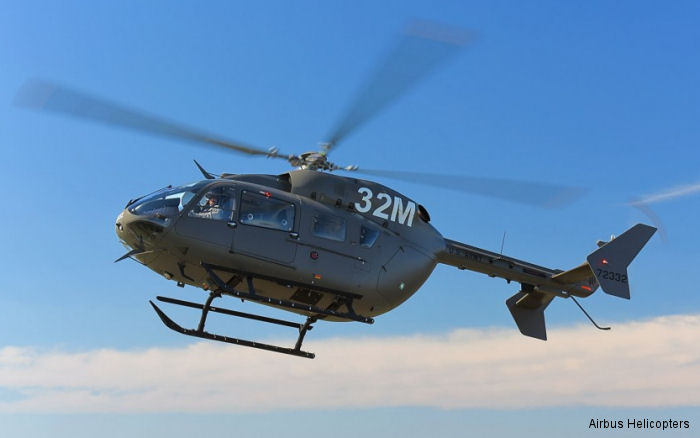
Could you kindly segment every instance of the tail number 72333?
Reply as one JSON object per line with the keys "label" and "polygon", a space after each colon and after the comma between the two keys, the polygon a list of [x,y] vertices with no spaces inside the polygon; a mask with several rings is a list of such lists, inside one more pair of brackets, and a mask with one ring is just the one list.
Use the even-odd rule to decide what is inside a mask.
{"label": "tail number 72333", "polygon": [[[392,196],[386,193],[381,192],[376,195],[376,199],[382,203],[372,211],[372,215],[385,220],[390,220],[394,222],[411,227],[415,213],[416,207],[414,201],[408,201],[404,208],[404,200],[400,197],[396,196]],[[372,204],[373,194],[372,190],[366,187],[360,187],[357,192],[362,195],[362,199],[354,204],[356,210],[361,213],[366,213],[372,210]]]}

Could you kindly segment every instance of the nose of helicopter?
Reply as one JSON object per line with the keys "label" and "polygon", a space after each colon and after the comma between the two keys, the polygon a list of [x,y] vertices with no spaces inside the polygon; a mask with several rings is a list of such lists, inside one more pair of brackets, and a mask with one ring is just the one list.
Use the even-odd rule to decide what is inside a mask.
{"label": "nose of helicopter", "polygon": [[127,206],[117,217],[115,221],[115,231],[120,241],[127,247],[144,251],[155,247],[158,241],[171,224],[173,218],[159,214],[155,215],[141,215],[133,213]]}
{"label": "nose of helicopter", "polygon": [[124,232],[124,225],[122,221],[124,217],[124,211],[122,211],[117,217],[115,221],[115,229],[117,236],[121,239],[119,240],[123,240]]}
{"label": "nose of helicopter", "polygon": [[115,231],[119,239],[124,243],[133,248],[130,242],[134,236],[130,229],[130,227],[134,220],[133,215],[129,214],[128,210],[126,209],[120,212],[115,221]]}
{"label": "nose of helicopter", "polygon": [[132,249],[139,247],[139,237],[132,227],[135,218],[126,209],[120,212],[115,221],[115,231],[120,241],[126,246]]}

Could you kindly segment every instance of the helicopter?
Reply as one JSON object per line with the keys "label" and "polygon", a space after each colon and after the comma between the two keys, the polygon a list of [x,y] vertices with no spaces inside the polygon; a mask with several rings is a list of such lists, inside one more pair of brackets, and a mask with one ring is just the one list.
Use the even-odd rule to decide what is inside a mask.
{"label": "helicopter", "polygon": [[[278,175],[211,173],[195,161],[204,179],[191,184],[172,186],[129,200],[115,222],[115,233],[128,252],[114,261],[133,259],[180,287],[191,286],[209,293],[203,304],[157,295],[158,302],[200,310],[197,328],[183,328],[151,300],[150,304],[166,327],[185,335],[313,359],[315,354],[301,349],[305,337],[318,321],[374,323],[374,318],[395,308],[414,295],[440,263],[519,283],[521,289],[505,302],[521,334],[546,341],[545,309],[555,297],[571,298],[598,329],[609,329],[598,326],[575,299],[591,296],[599,287],[609,295],[630,299],[627,267],[657,229],[640,223],[607,242],[602,241],[581,265],[568,270],[551,269],[444,237],[431,223],[430,215],[424,205],[381,183],[336,173],[344,172],[419,182],[548,207],[569,201],[581,191],[576,188],[540,183],[407,172],[370,170],[333,163],[327,157],[349,134],[410,89],[456,53],[471,38],[469,34],[423,26],[408,32],[379,66],[319,150],[284,155],[275,147],[266,149],[224,139],[48,81],[29,81],[17,96],[19,105],[157,135],[229,150],[246,155],[286,160],[295,169]],[[204,330],[210,312],[293,328],[299,333],[294,346],[287,347],[217,334]],[[306,317],[302,323],[212,306],[213,300],[226,296],[270,306]]]}

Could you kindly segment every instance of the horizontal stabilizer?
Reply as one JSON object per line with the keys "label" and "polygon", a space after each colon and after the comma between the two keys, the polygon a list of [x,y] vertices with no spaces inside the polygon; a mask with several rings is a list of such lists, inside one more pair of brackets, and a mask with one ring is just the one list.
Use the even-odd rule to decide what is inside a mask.
{"label": "horizontal stabilizer", "polygon": [[623,298],[630,299],[630,293],[627,270],[628,266],[655,232],[656,228],[643,224],[637,224],[616,238],[605,244],[587,257],[587,262],[601,287],[605,293]]}
{"label": "horizontal stabilizer", "polygon": [[522,290],[507,300],[506,304],[512,315],[520,331],[523,335],[543,340],[547,340],[544,311],[555,296],[534,291],[524,291]]}
{"label": "horizontal stabilizer", "polygon": [[581,282],[586,280],[593,275],[589,266],[588,263],[583,263],[577,267],[570,270],[559,273],[552,276],[552,279],[558,283],[565,284],[571,284]]}

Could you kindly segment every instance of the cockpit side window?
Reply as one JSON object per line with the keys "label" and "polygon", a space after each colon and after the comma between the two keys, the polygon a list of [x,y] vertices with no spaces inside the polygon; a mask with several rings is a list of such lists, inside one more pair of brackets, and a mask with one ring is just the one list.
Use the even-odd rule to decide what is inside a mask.
{"label": "cockpit side window", "polygon": [[235,193],[231,187],[219,186],[206,191],[200,199],[192,208],[189,212],[187,216],[198,218],[225,221],[231,221],[235,210]]}
{"label": "cockpit side window", "polygon": [[340,241],[345,241],[346,235],[346,222],[343,218],[328,214],[320,213],[316,213],[313,218],[313,229],[312,231],[315,236],[331,240]]}
{"label": "cockpit side window", "polygon": [[380,231],[363,225],[362,225],[360,229],[360,245],[363,247],[369,248],[373,246],[379,236]]}
{"label": "cockpit side window", "polygon": [[288,202],[278,199],[272,198],[269,193],[260,194],[247,191],[243,191],[241,195],[241,202],[239,216],[239,220],[241,224],[250,225],[277,230],[288,231],[292,231],[294,225],[295,211],[295,206]]}

